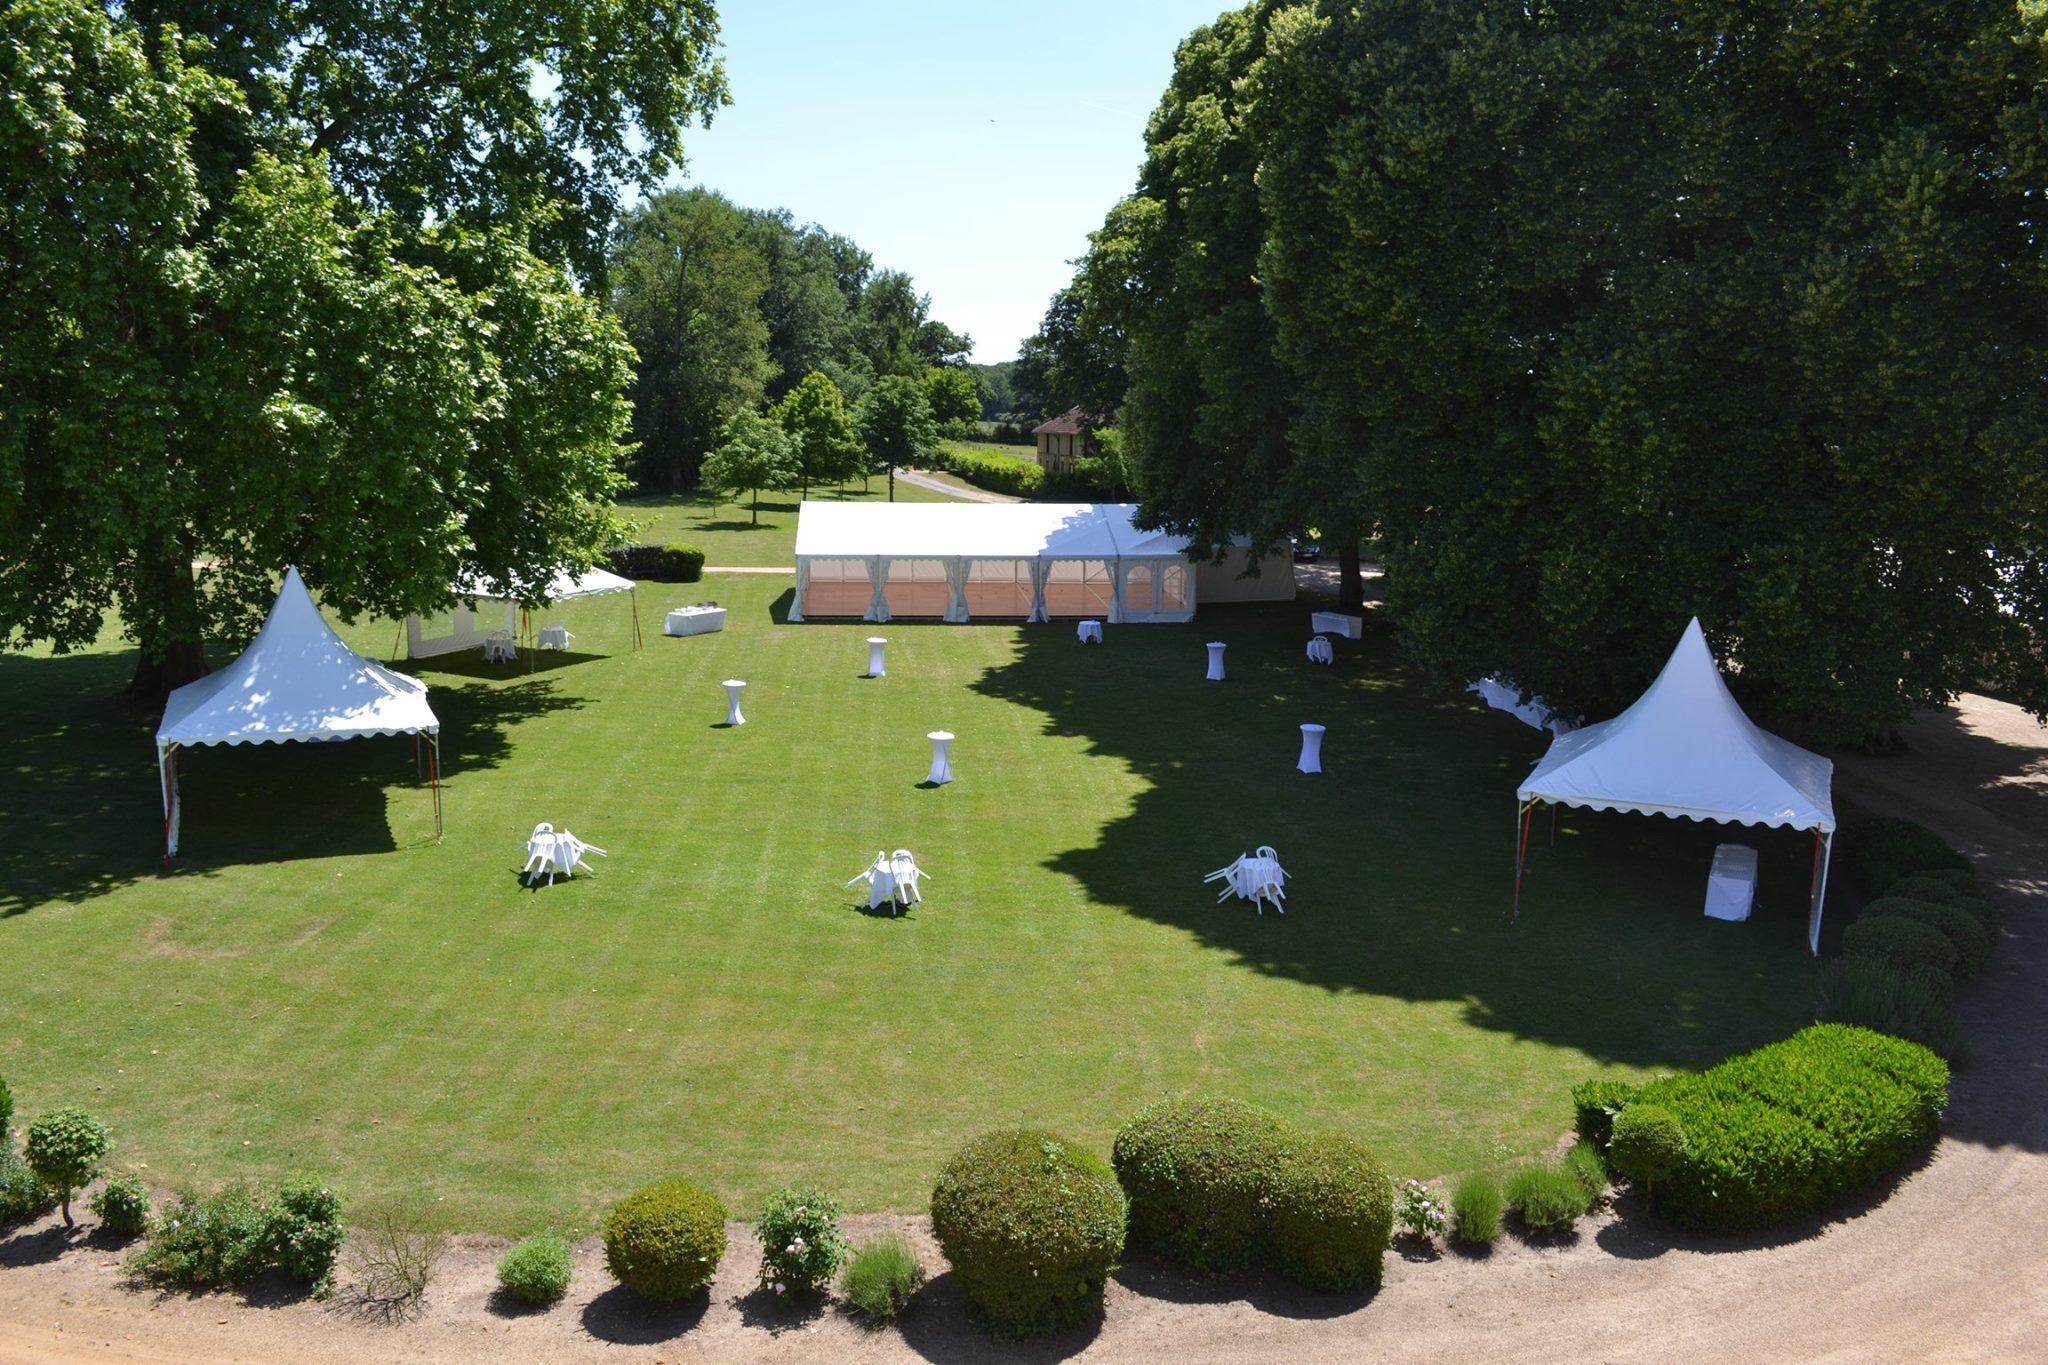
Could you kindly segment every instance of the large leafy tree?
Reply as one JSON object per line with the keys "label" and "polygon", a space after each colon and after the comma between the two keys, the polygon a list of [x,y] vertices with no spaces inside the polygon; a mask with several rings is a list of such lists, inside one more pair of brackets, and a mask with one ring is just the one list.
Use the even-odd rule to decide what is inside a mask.
{"label": "large leafy tree", "polygon": [[768,353],[770,330],[761,307],[771,276],[742,212],[714,191],[693,189],[658,195],[627,213],[620,223],[611,272],[613,306],[640,358],[634,385],[633,432],[639,443],[634,472],[643,487],[681,489],[697,482],[699,465],[727,418],[759,406],[775,369]]}
{"label": "large leafy tree", "polygon": [[2048,707],[2041,558],[2048,482],[2048,261],[2036,223],[2048,150],[2048,10],[2001,0],[1898,0],[1876,22],[1867,5],[1620,1],[1562,9],[1464,0],[1371,0],[1279,12],[1256,91],[1268,306],[1300,389],[1295,444],[1352,455],[1378,518],[1390,572],[1390,601],[1420,657],[1450,679],[1497,671],[1569,712],[1605,715],[1630,699],[1695,612],[1738,667],[1736,686],[1767,715],[1819,740],[1861,738],[1977,680],[2002,683],[2035,708]]}
{"label": "large leafy tree", "polygon": [[759,490],[787,487],[798,480],[800,473],[800,451],[797,439],[773,418],[745,410],[730,416],[722,426],[717,444],[703,460],[702,479],[709,486],[735,496],[751,494],[750,520],[758,525]]}
{"label": "large leafy tree", "polygon": [[974,374],[965,368],[956,366],[938,366],[924,371],[923,380],[928,405],[942,433],[963,436],[973,434],[981,412],[981,393]]}
{"label": "large leafy tree", "polygon": [[870,268],[870,256],[850,240],[812,224],[799,224],[787,210],[745,210],[752,240],[767,268],[768,283],[759,305],[768,330],[768,355],[776,371],[768,386],[769,397],[780,399],[811,373],[823,373],[844,392],[859,393],[874,376],[854,341],[854,312]]}
{"label": "large leafy tree", "polygon": [[863,472],[863,448],[840,389],[827,375],[815,372],[807,376],[775,406],[774,415],[796,442],[799,480],[806,497],[811,481],[840,483]]}
{"label": "large leafy tree", "polygon": [[923,462],[938,446],[938,432],[922,383],[908,375],[889,375],[877,380],[855,405],[854,422],[868,456],[870,471],[888,473],[890,501],[893,497],[895,467]]}
{"label": "large leafy tree", "polygon": [[[10,315],[0,335],[0,641],[74,647],[93,640],[110,605],[141,647],[137,685],[155,690],[203,672],[205,639],[246,635],[291,560],[342,616],[436,608],[465,571],[516,587],[590,561],[610,533],[629,354],[614,322],[575,290],[569,269],[595,270],[610,196],[621,180],[665,172],[684,124],[722,100],[708,7],[687,0],[536,9],[516,3],[477,17],[422,5],[124,5],[110,10],[82,0],[9,0],[0,22],[0,263]],[[535,62],[558,78],[544,94]]]}

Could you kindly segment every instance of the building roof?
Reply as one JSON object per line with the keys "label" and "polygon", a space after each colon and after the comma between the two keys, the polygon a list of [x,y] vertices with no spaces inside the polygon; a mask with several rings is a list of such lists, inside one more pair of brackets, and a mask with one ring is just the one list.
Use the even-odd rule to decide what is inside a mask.
{"label": "building roof", "polygon": [[1087,431],[1104,427],[1107,422],[1087,413],[1077,406],[1033,428],[1033,434],[1070,435],[1080,435]]}

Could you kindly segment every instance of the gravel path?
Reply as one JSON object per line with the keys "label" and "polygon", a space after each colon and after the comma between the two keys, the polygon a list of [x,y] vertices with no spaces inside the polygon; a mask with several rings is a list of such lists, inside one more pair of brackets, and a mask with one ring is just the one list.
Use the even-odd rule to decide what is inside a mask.
{"label": "gravel path", "polygon": [[[120,1286],[119,1251],[91,1240],[67,1241],[48,1219],[0,1243],[0,1361],[384,1361],[985,1360],[1220,1361],[1762,1361],[2041,1360],[2048,1357],[2048,1021],[2040,986],[2048,939],[2048,744],[2042,729],[2014,708],[1974,696],[1913,726],[1908,755],[1840,761],[1841,796],[1925,821],[1972,854],[2007,913],[2009,935],[1994,966],[1963,1005],[1978,1060],[1956,1078],[1945,1137],[1924,1167],[1840,1217],[1787,1230],[1764,1243],[1680,1236],[1637,1217],[1596,1220],[1569,1246],[1505,1245],[1485,1260],[1411,1249],[1390,1257],[1386,1287],[1370,1301],[1321,1298],[1266,1279],[1196,1282],[1139,1259],[1117,1276],[1098,1328],[1026,1347],[995,1348],[970,1329],[946,1275],[933,1282],[895,1333],[866,1334],[836,1312],[784,1315],[750,1284],[758,1250],[741,1227],[707,1302],[653,1312],[608,1285],[596,1247],[582,1244],[572,1299],[545,1313],[511,1313],[491,1298],[491,1271],[503,1243],[463,1238],[451,1253],[421,1314],[395,1325],[347,1305],[288,1302],[261,1285],[248,1295],[164,1296]],[[889,1224],[908,1232],[937,1263],[921,1218],[860,1218],[855,1235]]]}
{"label": "gravel path", "polygon": [[940,480],[927,473],[899,467],[894,471],[897,478],[914,486],[965,501],[1005,504],[1021,502],[1025,499]]}

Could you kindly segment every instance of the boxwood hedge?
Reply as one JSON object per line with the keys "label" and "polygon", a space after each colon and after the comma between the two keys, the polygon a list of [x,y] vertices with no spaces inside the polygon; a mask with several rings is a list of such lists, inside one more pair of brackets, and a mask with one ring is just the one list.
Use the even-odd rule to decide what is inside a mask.
{"label": "boxwood hedge", "polygon": [[1741,1231],[1775,1226],[1821,1207],[1895,1168],[1933,1137],[1947,1097],[1948,1065],[1925,1047],[1858,1027],[1830,1023],[1813,1025],[1791,1037],[1727,1061],[1705,1072],[1666,1077],[1641,1086],[1631,1103],[1658,1104],[1676,1117],[1687,1135],[1686,1153],[1675,1170],[1655,1186],[1654,1207],[1681,1225],[1708,1230]]}
{"label": "boxwood hedge", "polygon": [[1879,818],[1854,821],[1842,831],[1842,857],[1848,869],[1876,894],[1887,892],[1896,882],[1909,875],[1940,870],[1970,871],[1970,861],[1928,828],[1906,819]]}
{"label": "boxwood hedge", "polygon": [[1960,976],[1959,956],[1955,948],[1939,930],[1911,920],[1887,916],[1859,918],[1843,932],[1842,953],[1846,958],[1882,961],[1902,970],[1929,969],[1946,973],[1952,980]]}
{"label": "boxwood hedge", "polygon": [[1880,898],[1865,906],[1863,918],[1890,917],[1913,921],[1934,929],[1946,938],[1957,953],[1957,980],[1975,975],[1988,962],[1996,942],[1979,920],[1960,904],[1915,899],[1893,895]]}
{"label": "boxwood hedge", "polygon": [[1226,1273],[1247,1267],[1261,1256],[1266,1201],[1296,1130],[1278,1114],[1238,1100],[1209,1097],[1182,1097],[1155,1103],[1130,1120],[1113,1140],[1112,1163],[1118,1180],[1130,1200],[1130,1243],[1197,1272]]}
{"label": "boxwood hedge", "polygon": [[1125,1243],[1127,1203],[1107,1165],[1073,1144],[1038,1130],[991,1132],[966,1145],[942,1170],[931,1200],[932,1227],[971,1309],[993,1335],[1010,1339],[1035,1336],[1079,1325],[1100,1311],[1105,1281],[1118,1265]]}
{"label": "boxwood hedge", "polygon": [[1295,1140],[1275,1171],[1269,1194],[1268,1240],[1273,1268],[1308,1288],[1329,1292],[1350,1292],[1379,1287],[1393,1220],[1392,1181],[1363,1144],[1343,1135],[1310,1132]]}

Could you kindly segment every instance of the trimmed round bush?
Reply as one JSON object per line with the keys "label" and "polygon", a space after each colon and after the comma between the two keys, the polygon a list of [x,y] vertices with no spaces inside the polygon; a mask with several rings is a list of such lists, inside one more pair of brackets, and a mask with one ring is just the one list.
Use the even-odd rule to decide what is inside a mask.
{"label": "trimmed round bush", "polygon": [[1461,1240],[1476,1246],[1490,1246],[1499,1236],[1506,1206],[1499,1178],[1489,1171],[1465,1176],[1454,1186],[1452,1196],[1453,1234]]}
{"label": "trimmed round bush", "polygon": [[620,1200],[603,1220],[602,1231],[607,1269],[622,1283],[649,1300],[668,1303],[687,1297],[709,1282],[726,1250],[726,1209],[716,1197],[679,1179],[650,1185]]}
{"label": "trimmed round bush", "polygon": [[1995,908],[1976,891],[1973,884],[1966,890],[1956,884],[1962,874],[1951,873],[1924,873],[1905,878],[1891,886],[1874,905],[1893,899],[1902,899],[1954,906],[1964,911],[1982,928],[1994,947],[2001,933],[2000,918]]}
{"label": "trimmed round bush", "polygon": [[1643,1186],[1646,1192],[1653,1191],[1656,1183],[1673,1175],[1683,1160],[1686,1149],[1685,1129],[1678,1117],[1664,1106],[1646,1103],[1633,1106],[1615,1119],[1609,1155],[1614,1168],[1631,1181]]}
{"label": "trimmed round bush", "polygon": [[65,1107],[40,1115],[29,1127],[24,1156],[37,1178],[57,1194],[66,1226],[73,1226],[70,1203],[73,1192],[92,1181],[111,1146],[111,1135],[106,1127],[81,1108]]}
{"label": "trimmed round bush", "polygon": [[1082,1324],[1100,1311],[1104,1283],[1117,1266],[1124,1247],[1127,1202],[1110,1169],[1098,1159],[1056,1136],[1033,1130],[991,1132],[971,1142],[946,1164],[932,1192],[932,1226],[970,1307],[991,1334],[1009,1339],[1035,1336]]}
{"label": "trimmed round bush", "polygon": [[1615,1080],[1594,1079],[1579,1083],[1571,1092],[1574,1110],[1574,1128],[1579,1138],[1603,1150],[1608,1143],[1611,1124],[1615,1115],[1626,1106],[1636,1087],[1626,1082]]}
{"label": "trimmed round bush", "polygon": [[1973,865],[1969,865],[1966,858],[1964,866],[1932,869],[1915,875],[1928,878],[1945,884],[1965,898],[1980,898],[1984,895]]}
{"label": "trimmed round bush", "polygon": [[1535,1235],[1560,1235],[1568,1231],[1591,1206],[1591,1201],[1580,1178],[1560,1162],[1539,1162],[1523,1166],[1510,1173],[1504,1184],[1503,1193],[1507,1203],[1518,1213],[1526,1230]]}
{"label": "trimmed round bush", "polygon": [[1351,1292],[1380,1286],[1393,1220],[1393,1193],[1390,1179],[1363,1144],[1343,1135],[1311,1132],[1296,1139],[1276,1168],[1269,1191],[1268,1232],[1274,1269],[1309,1288],[1329,1292]]}
{"label": "trimmed round bush", "polygon": [[1842,940],[1842,952],[1846,958],[1882,961],[1902,970],[1930,969],[1946,973],[1952,980],[1957,979],[1960,971],[1959,955],[1946,936],[1936,929],[1912,920],[1891,916],[1861,917],[1845,929]]}
{"label": "trimmed round bush", "polygon": [[1267,1194],[1296,1131],[1286,1120],[1268,1110],[1236,1100],[1200,1096],[1169,1099],[1148,1107],[1127,1123],[1114,1140],[1111,1160],[1118,1180],[1130,1201],[1130,1243],[1192,1270],[1219,1274],[1244,1268],[1260,1257]]}
{"label": "trimmed round bush", "polygon": [[88,1205],[104,1229],[119,1236],[135,1236],[145,1231],[150,1207],[148,1191],[140,1177],[130,1172],[110,1177],[92,1197]]}
{"label": "trimmed round bush", "polygon": [[864,1325],[877,1329],[893,1321],[909,1303],[924,1281],[924,1270],[910,1244],[897,1233],[884,1233],[855,1249],[842,1275],[841,1292],[850,1306],[860,1315]]}
{"label": "trimmed round bush", "polygon": [[1926,827],[1905,819],[1878,818],[1854,821],[1843,829],[1839,852],[1848,869],[1875,893],[1885,893],[1897,882],[1912,874],[1943,870],[1971,871],[1970,861]]}
{"label": "trimmed round bush", "polygon": [[1862,913],[1865,918],[1888,916],[1916,921],[1942,933],[1956,950],[1958,961],[1957,973],[1960,980],[1975,975],[1990,959],[1994,946],[1994,938],[1975,917],[1959,903],[1929,901],[1896,896],[1887,896],[1869,903]]}
{"label": "trimmed round bush", "polygon": [[565,1239],[553,1234],[543,1234],[520,1243],[508,1251],[497,1266],[497,1279],[500,1287],[511,1297],[525,1304],[543,1306],[558,1302],[566,1293],[571,1280],[573,1265],[571,1248]]}
{"label": "trimmed round bush", "polygon": [[1948,975],[1930,968],[1901,969],[1886,960],[1838,958],[1823,965],[1817,1014],[1822,1021],[1856,1025],[1924,1045],[1954,1063],[1967,1057],[1967,1042],[1950,1004],[1954,983]]}
{"label": "trimmed round bush", "polygon": [[1943,877],[1935,874],[1917,873],[1899,880],[1881,891],[1881,897],[1903,897],[1909,899],[1946,903],[1958,900],[1964,895]]}

